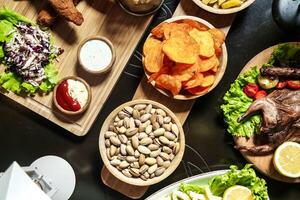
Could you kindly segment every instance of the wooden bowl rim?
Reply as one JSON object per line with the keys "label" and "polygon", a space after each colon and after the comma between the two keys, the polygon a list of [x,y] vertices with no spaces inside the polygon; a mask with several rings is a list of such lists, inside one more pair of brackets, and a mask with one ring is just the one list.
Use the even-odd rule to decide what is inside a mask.
{"label": "wooden bowl rim", "polygon": [[[222,55],[218,58],[220,62],[219,70],[216,74],[216,79],[213,84],[213,85],[210,86],[208,90],[198,95],[184,95],[180,94],[173,96],[168,92],[155,86],[155,82],[154,79],[151,83],[151,84],[154,88],[164,95],[171,98],[179,100],[190,100],[198,98],[205,95],[214,89],[219,83],[223,77],[227,67],[228,56],[227,52],[226,43],[222,44]],[[183,16],[179,16],[173,17],[162,22],[172,22],[184,19],[190,19],[201,23],[205,25],[210,28],[215,28],[214,26],[207,21],[201,18],[193,16],[185,15]],[[146,74],[146,76],[148,80],[150,76],[144,66],[144,62],[143,61],[143,65],[145,76]],[[147,38],[151,37],[153,35],[150,33]],[[144,60],[144,56],[142,56],[142,60]]]}
{"label": "wooden bowl rim", "polygon": [[[106,119],[103,124],[99,136],[99,149],[101,157],[105,166],[109,171],[113,175],[120,180],[126,183],[131,185],[142,186],[147,186],[155,184],[163,180],[173,173],[180,163],[183,157],[185,146],[185,140],[184,131],[181,124],[179,120],[176,116],[170,109],[163,105],[157,102],[151,100],[141,99],[133,100],[122,104],[112,111]],[[179,135],[179,139],[180,149],[178,153],[171,162],[171,164],[165,171],[161,176],[150,179],[146,181],[139,178],[129,178],[124,175],[117,169],[111,165],[107,157],[106,152],[104,133],[107,131],[109,126],[114,119],[118,112],[119,112],[126,106],[132,106],[137,104],[151,104],[155,107],[163,109],[172,119],[174,123],[178,126],[180,137]]]}
{"label": "wooden bowl rim", "polygon": [[231,14],[236,13],[245,9],[251,5],[251,4],[255,2],[255,0],[248,0],[241,5],[242,6],[226,9],[214,8],[208,5],[206,5],[200,0],[192,0],[193,2],[201,8],[211,13],[222,15],[225,14]]}
{"label": "wooden bowl rim", "polygon": [[[94,35],[86,38],[82,41],[81,40],[79,47],[78,45],[77,54],[77,58],[80,65],[84,70],[90,73],[95,74],[101,74],[106,72],[110,70],[112,67],[116,59],[116,52],[113,43],[107,38],[102,36],[98,36]],[[89,41],[91,40],[99,40],[104,42],[110,47],[112,54],[112,58],[109,64],[105,67],[99,70],[91,70],[82,63],[80,55],[81,50],[83,45]]]}
{"label": "wooden bowl rim", "polygon": [[[55,105],[62,113],[70,115],[76,115],[81,114],[86,111],[89,106],[91,101],[92,95],[91,89],[88,83],[83,79],[77,76],[69,76],[65,77],[58,82],[53,91],[53,101]],[[56,99],[56,95],[58,86],[64,81],[70,79],[77,80],[81,82],[85,85],[88,92],[88,98],[86,104],[80,110],[76,111],[75,112],[66,110],[61,107],[58,103]]]}

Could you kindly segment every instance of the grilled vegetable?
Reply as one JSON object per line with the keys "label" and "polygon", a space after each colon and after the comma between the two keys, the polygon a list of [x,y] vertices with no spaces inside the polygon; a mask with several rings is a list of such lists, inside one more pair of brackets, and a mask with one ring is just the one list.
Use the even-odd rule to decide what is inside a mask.
{"label": "grilled vegetable", "polygon": [[277,83],[278,85],[279,79],[277,78],[271,78],[264,76],[259,75],[258,78],[258,82],[261,88],[266,89],[271,89],[275,87],[276,87]]}

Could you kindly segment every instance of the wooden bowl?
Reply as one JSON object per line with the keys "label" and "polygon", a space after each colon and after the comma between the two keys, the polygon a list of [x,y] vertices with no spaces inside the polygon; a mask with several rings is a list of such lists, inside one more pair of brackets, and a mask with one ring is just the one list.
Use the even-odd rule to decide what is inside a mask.
{"label": "wooden bowl", "polygon": [[[77,58],[80,65],[83,69],[90,73],[95,74],[101,74],[106,72],[110,70],[112,67],[115,61],[116,57],[116,52],[114,47],[111,41],[104,37],[100,36],[92,36],[83,40],[80,44],[77,51]],[[109,64],[105,67],[101,69],[97,70],[91,70],[83,64],[83,63],[80,56],[80,52],[82,48],[82,46],[90,40],[99,40],[104,42],[110,47],[112,54],[112,58]]]}
{"label": "wooden bowl", "polygon": [[[173,112],[163,105],[155,101],[139,99],[140,100],[136,100],[130,101],[121,105],[111,112],[109,116],[108,116],[103,124],[99,137],[99,146],[100,154],[104,164],[111,174],[113,174],[115,177],[124,182],[131,185],[142,186],[148,186],[159,182],[163,180],[169,176],[177,168],[181,161],[184,153],[185,145],[185,138],[183,129],[181,124],[178,119]],[[179,151],[171,162],[171,164],[165,171],[162,175],[145,181],[139,178],[129,178],[124,175],[116,168],[111,165],[109,160],[107,157],[106,152],[105,139],[104,134],[109,128],[110,124],[112,124],[116,115],[126,106],[133,106],[137,104],[152,104],[155,108],[160,108],[165,111],[167,115],[171,117],[173,122],[178,126],[179,132],[179,139],[180,149]]]}
{"label": "wooden bowl", "polygon": [[[150,83],[161,93],[168,97],[180,100],[188,100],[195,99],[204,95],[208,93],[214,89],[218,84],[222,78],[225,72],[227,65],[227,60],[228,58],[227,51],[225,43],[222,46],[222,54],[219,58],[220,64],[218,70],[216,74],[216,78],[212,86],[206,91],[198,95],[187,94],[187,95],[180,94],[173,96],[167,91],[159,88],[155,86],[155,80]],[[167,22],[172,22],[184,19],[190,19],[199,22],[203,24],[209,28],[215,28],[214,26],[205,20],[202,19],[197,17],[191,16],[176,16],[178,17],[174,17],[164,21]],[[144,72],[149,80],[150,75],[144,68]],[[153,34],[150,33],[148,37],[149,37]],[[144,66],[144,61],[143,63]],[[144,56],[143,59],[144,60]]]}
{"label": "wooden bowl", "polygon": [[243,10],[252,4],[256,0],[248,0],[244,3],[241,6],[227,9],[215,8],[212,7],[203,3],[201,0],[192,0],[193,2],[201,8],[209,12],[217,14],[229,14],[236,13],[242,10]]}
{"label": "wooden bowl", "polygon": [[140,17],[145,16],[151,15],[155,13],[160,9],[164,2],[164,0],[160,0],[160,3],[155,7],[154,7],[151,9],[143,11],[135,11],[131,10],[129,6],[124,2],[122,1],[124,0],[117,0],[117,2],[123,10],[127,13],[131,15]]}
{"label": "wooden bowl", "polygon": [[[86,111],[90,104],[92,96],[91,90],[89,85],[86,81],[79,77],[75,76],[69,76],[60,80],[56,86],[55,87],[53,93],[53,102],[56,107],[63,113],[69,115],[77,115],[81,114]],[[71,111],[63,109],[58,103],[56,99],[56,97],[57,89],[61,82],[62,82],[69,79],[77,80],[81,82],[86,86],[88,93],[88,98],[87,102],[84,107],[77,111]]]}
{"label": "wooden bowl", "polygon": [[[292,178],[286,177],[282,175],[276,170],[274,166],[273,161],[274,152],[272,152],[268,154],[260,155],[256,155],[246,152],[241,151],[241,153],[246,160],[254,165],[255,168],[262,173],[271,178],[279,181],[291,183],[300,183],[300,178]],[[268,48],[262,51],[252,58],[244,67],[240,73],[241,74],[245,73],[246,72],[255,66],[259,67],[258,68],[262,67],[263,64],[267,63],[270,57],[274,50],[279,45],[275,45],[273,46]],[[234,140],[236,145],[251,147],[251,146],[255,146],[255,142],[252,137],[248,139],[244,137],[235,137]],[[291,42],[291,44],[296,44],[300,45],[300,43],[298,42]],[[296,131],[300,131],[300,130],[297,129]]]}

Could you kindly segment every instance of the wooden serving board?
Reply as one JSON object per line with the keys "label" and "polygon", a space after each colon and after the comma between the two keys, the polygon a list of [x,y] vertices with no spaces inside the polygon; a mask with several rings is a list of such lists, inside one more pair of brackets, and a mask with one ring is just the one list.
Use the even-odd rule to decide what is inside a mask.
{"label": "wooden serving board", "polygon": [[[272,153],[265,155],[260,155],[260,156],[248,154],[247,152],[241,152],[245,159],[251,163],[253,163],[255,167],[256,168],[261,172],[274,179],[285,182],[294,183],[298,183],[300,182],[300,178],[294,178],[296,179],[286,177],[278,173],[275,168],[273,164],[273,153]],[[243,73],[255,66],[259,67],[259,68],[265,63],[267,63],[274,49],[277,45],[275,45],[261,52],[249,61],[245,66],[241,72],[242,73]],[[248,139],[242,137],[236,138],[235,139],[236,145],[253,146],[254,146],[254,143],[253,138]]]}
{"label": "wooden serving board", "polygon": [[[112,90],[128,61],[141,37],[151,20],[151,17],[138,17],[132,16],[126,13],[115,3],[109,0],[93,1],[87,0],[81,2],[77,7],[83,14],[85,21],[81,26],[76,26],[61,19],[55,24],[52,32],[55,38],[55,45],[62,47],[65,51],[59,58],[60,61],[56,64],[59,70],[59,77],[61,78],[74,75],[78,76],[86,80],[90,84],[92,92],[92,99],[88,110],[83,114],[79,116],[68,116],[61,113],[52,103],[52,93],[44,96],[37,95],[34,97],[24,97],[16,95],[12,93],[2,93],[8,97],[42,116],[78,136],[84,136],[89,130]],[[98,35],[103,36],[109,39],[114,45],[116,52],[116,60],[112,70],[102,75],[94,75],[84,71],[79,65],[77,59],[77,50],[79,43],[88,37]],[[42,8],[45,1],[14,1],[0,0],[0,6],[12,9],[35,21],[37,17],[38,11]],[[2,66],[0,70],[5,70]]]}
{"label": "wooden serving board", "polygon": [[[159,92],[149,83],[147,83],[147,78],[148,77],[144,76],[135,93],[133,100],[138,99],[148,99],[156,101],[166,106],[175,113],[182,125],[187,118],[191,110],[195,100],[176,100],[163,95]],[[218,15],[210,13],[200,8],[190,0],[181,0],[173,16],[179,16],[186,15],[195,16],[203,19],[209,22],[216,27],[222,29],[225,33],[227,35],[236,14],[228,15]],[[113,189],[133,199],[137,199],[142,197],[148,189],[147,185],[142,187],[138,186],[130,185],[119,180],[110,173],[105,166],[102,168],[101,175],[102,181],[108,186]]]}

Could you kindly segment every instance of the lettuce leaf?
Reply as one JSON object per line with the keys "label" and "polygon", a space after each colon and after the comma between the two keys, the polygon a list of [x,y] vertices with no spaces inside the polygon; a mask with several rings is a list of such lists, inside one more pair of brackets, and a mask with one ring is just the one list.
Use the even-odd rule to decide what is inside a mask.
{"label": "lettuce leaf", "polygon": [[252,69],[243,74],[239,75],[235,82],[231,84],[229,91],[228,90],[223,98],[224,104],[220,106],[223,112],[225,120],[228,125],[227,131],[233,135],[233,136],[237,136],[250,137],[254,134],[258,132],[259,125],[261,124],[262,119],[260,115],[254,115],[250,117],[239,123],[238,119],[241,115],[245,113],[249,106],[252,104],[253,100],[246,95],[243,91],[243,87],[248,83],[255,83],[258,75],[259,75],[259,71],[257,67],[253,67]]}
{"label": "lettuce leaf", "polygon": [[237,166],[232,166],[230,167],[230,171],[223,175],[219,176],[216,177],[209,181],[209,185],[211,190],[214,195],[218,196],[222,196],[226,189],[227,189],[232,186],[239,185],[244,186],[248,188],[252,191],[254,199],[255,200],[268,200],[268,193],[266,184],[265,180],[258,177],[256,175],[255,171],[252,169],[250,164],[247,164],[243,169],[239,170],[238,170]]}
{"label": "lettuce leaf", "polygon": [[8,21],[14,25],[18,23],[19,22],[23,22],[29,24],[33,24],[31,25],[35,24],[35,23],[26,17],[14,11],[9,9],[3,8],[4,9],[0,9],[0,20],[4,20]]}
{"label": "lettuce leaf", "polygon": [[189,192],[192,192],[190,191],[200,194],[205,194],[205,189],[202,187],[198,185],[189,184],[181,183],[179,187],[179,191],[183,192],[187,194],[189,194]]}
{"label": "lettuce leaf", "polygon": [[8,72],[0,74],[0,84],[5,90],[15,92],[13,93],[19,94],[22,92],[32,94],[36,93],[38,89],[45,93],[47,93],[51,91],[56,84],[57,84],[58,80],[57,76],[58,72],[54,65],[50,63],[45,68],[45,73],[47,77],[41,84],[37,87],[25,81],[24,81],[14,73],[12,72]]}
{"label": "lettuce leaf", "polygon": [[5,90],[11,91],[18,94],[20,93],[22,89],[21,86],[22,81],[20,77],[16,76],[14,73],[10,72],[6,73],[4,73],[0,75],[0,83]]}
{"label": "lettuce leaf", "polygon": [[54,65],[51,63],[44,67],[45,71],[45,73],[47,77],[47,79],[42,82],[39,87],[39,88],[41,91],[46,93],[51,91],[56,84],[57,84],[58,80],[58,72]]}
{"label": "lettuce leaf", "polygon": [[269,65],[284,66],[295,67],[299,67],[300,63],[300,45],[296,43],[284,43],[286,44],[277,45],[279,46],[275,48],[268,62]]}
{"label": "lettuce leaf", "polygon": [[[13,35],[14,34],[8,34],[11,33],[13,31],[14,27],[14,25],[10,22],[6,20],[0,20],[0,43],[9,42],[11,39]],[[2,45],[1,46],[2,48]]]}

